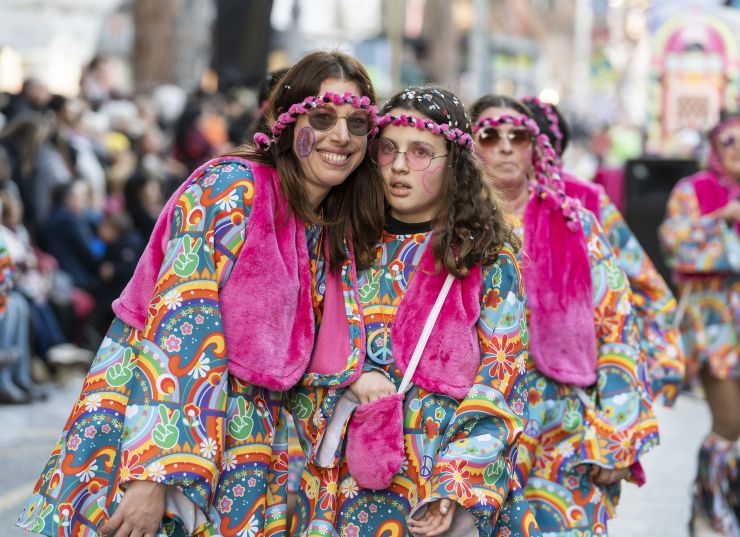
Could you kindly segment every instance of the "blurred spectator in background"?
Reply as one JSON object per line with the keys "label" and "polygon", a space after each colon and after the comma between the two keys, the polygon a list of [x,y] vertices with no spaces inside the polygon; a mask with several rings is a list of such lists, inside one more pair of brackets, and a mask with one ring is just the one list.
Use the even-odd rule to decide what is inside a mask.
{"label": "blurred spectator in background", "polygon": [[157,218],[165,205],[162,193],[162,186],[158,179],[145,174],[132,177],[125,185],[125,208],[132,219],[134,228],[146,241],[153,230]]}
{"label": "blurred spectator in background", "polygon": [[131,277],[139,259],[144,249],[145,241],[133,226],[132,219],[125,213],[107,214],[101,222],[98,231],[100,237],[106,246],[104,254],[99,267],[100,291],[96,294],[96,310],[94,316],[95,328],[103,334],[115,317],[111,308],[111,304],[121,293]]}
{"label": "blurred spectator in background", "polygon": [[203,163],[215,155],[215,151],[205,134],[204,129],[205,125],[203,104],[199,99],[193,98],[186,105],[175,126],[173,149],[174,157],[190,170],[195,169]]}
{"label": "blurred spectator in background", "polygon": [[0,134],[0,143],[7,152],[12,179],[17,184],[25,209],[25,222],[30,231],[34,234],[48,217],[51,207],[51,192],[56,186],[68,183],[72,180],[72,175],[63,157],[51,142],[52,124],[46,116],[38,112],[26,112],[15,117]]}
{"label": "blurred spectator in background", "polygon": [[49,90],[43,82],[36,78],[28,78],[24,82],[20,93],[10,97],[9,103],[3,112],[9,122],[16,117],[26,112],[35,111],[37,112],[44,111],[51,97]]}
{"label": "blurred spectator in background", "polygon": [[99,287],[98,273],[100,257],[96,252],[96,239],[85,217],[90,204],[88,186],[80,180],[68,184],[60,185],[55,188],[52,199],[53,210],[40,231],[40,245],[58,261],[60,268],[70,275],[75,286],[92,293],[96,292]]}

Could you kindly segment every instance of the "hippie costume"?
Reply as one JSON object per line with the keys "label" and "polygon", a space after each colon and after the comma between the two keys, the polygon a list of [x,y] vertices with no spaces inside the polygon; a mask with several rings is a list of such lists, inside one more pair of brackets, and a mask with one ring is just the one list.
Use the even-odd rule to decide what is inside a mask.
{"label": "hippie costume", "polygon": [[498,118],[480,118],[474,130],[508,124],[527,129],[534,140],[533,163],[536,169],[529,185],[532,193],[517,231],[523,237],[524,245],[520,258],[527,299],[527,318],[530,329],[530,359],[528,363],[529,421],[522,436],[517,461],[517,470],[525,487],[525,496],[532,507],[543,535],[580,536],[605,535],[607,520],[613,516],[620,489],[619,483],[607,486],[596,485],[589,477],[590,465],[612,468],[632,468],[633,479],[639,482],[643,478],[638,461],[658,440],[657,423],[652,414],[646,367],[639,349],[637,326],[631,309],[628,283],[593,214],[567,195],[555,162],[555,153],[532,119],[525,116],[502,116]]}
{"label": "hippie costume", "polygon": [[[729,177],[722,166],[714,144],[725,128],[738,123],[736,118],[719,125],[711,135],[712,147],[708,169],[683,179],[674,187],[668,202],[666,218],[659,231],[669,266],[674,270],[681,290],[681,311],[680,325],[688,355],[688,380],[693,382],[704,367],[713,378],[740,380],[740,223],[730,224],[710,214],[734,199],[740,199],[740,185]],[[693,514],[706,516],[717,531],[740,532],[737,515],[728,501],[730,495],[738,496],[737,443],[710,433],[700,448],[694,495]]]}

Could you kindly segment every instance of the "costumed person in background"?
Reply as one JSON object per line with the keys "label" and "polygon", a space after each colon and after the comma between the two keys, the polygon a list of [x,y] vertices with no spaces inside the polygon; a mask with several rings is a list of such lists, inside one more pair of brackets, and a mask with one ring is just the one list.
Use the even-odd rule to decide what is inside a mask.
{"label": "costumed person in background", "polygon": [[[375,121],[374,91],[365,69],[353,58],[337,52],[315,52],[304,57],[286,75],[283,84],[270,100],[269,117],[277,119],[272,143],[267,137],[198,168],[168,202],[131,281],[113,307],[117,316],[103,342],[59,442],[18,522],[23,529],[47,535],[190,536],[282,535],[285,531],[287,449],[284,392],[299,380],[309,362],[321,299],[320,276],[330,268],[351,266],[352,255],[368,266],[375,249],[362,247],[381,231],[382,187],[367,158],[367,142]],[[345,230],[360,242],[358,247],[346,249]]]}
{"label": "costumed person in background", "polygon": [[696,536],[711,528],[723,535],[740,536],[738,521],[738,502],[740,498],[740,485],[738,478],[737,443],[740,436],[740,115],[726,116],[709,134],[711,153],[707,169],[680,181],[674,188],[668,201],[666,218],[659,231],[668,264],[675,273],[681,292],[679,309],[680,325],[688,356],[687,378],[691,381],[700,380],[712,415],[712,429],[699,450],[698,469],[694,490],[691,527]]}
{"label": "costumed person in background", "polygon": [[546,135],[555,152],[567,195],[580,201],[582,206],[592,212],[603,229],[604,235],[628,278],[632,293],[632,303],[639,328],[641,349],[647,361],[651,392],[654,402],[659,400],[669,407],[673,406],[683,384],[685,371],[685,357],[681,336],[675,323],[676,301],[670,289],[626,223],[622,215],[600,186],[577,178],[562,171],[562,157],[570,138],[570,131],[567,123],[556,106],[541,101],[535,97],[524,97],[523,101],[531,112],[542,134]]}
{"label": "costumed person in background", "polygon": [[658,442],[657,422],[652,413],[646,366],[641,357],[636,319],[631,309],[629,283],[593,214],[565,195],[554,151],[531,117],[526,106],[511,98],[487,94],[472,105],[477,153],[483,160],[490,187],[501,195],[524,243],[520,261],[527,298],[527,320],[530,329],[528,375],[529,397],[529,421],[522,437],[516,465],[542,533],[565,537],[606,535],[608,519],[613,518],[622,480],[645,481],[638,460]]}
{"label": "costumed person in background", "polygon": [[[448,91],[435,88],[407,88],[390,99],[378,121],[379,137],[371,143],[370,154],[384,180],[386,199],[386,223],[371,267],[358,273],[357,302],[353,323],[329,332],[330,322],[324,314],[314,357],[305,379],[294,391],[292,409],[308,460],[296,505],[296,534],[312,536],[437,535],[540,535],[514,470],[516,447],[526,419],[526,387],[523,381],[527,357],[524,297],[515,255],[519,243],[486,188],[480,166],[473,152],[470,121],[460,100]],[[414,372],[413,358],[425,324],[445,285],[451,285]],[[339,375],[327,375],[330,351],[338,346],[357,359]],[[327,277],[325,306],[329,304],[330,289],[342,289],[331,274]],[[338,342],[337,334],[348,335]]]}

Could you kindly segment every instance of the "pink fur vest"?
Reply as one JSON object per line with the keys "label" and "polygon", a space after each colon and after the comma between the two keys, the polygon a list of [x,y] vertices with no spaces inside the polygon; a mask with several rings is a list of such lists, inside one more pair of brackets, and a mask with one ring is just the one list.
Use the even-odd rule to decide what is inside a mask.
{"label": "pink fur vest", "polygon": [[[694,175],[693,185],[702,215],[711,213],[723,207],[729,203],[732,198],[736,197],[740,197],[740,185],[734,187],[735,192],[731,193],[729,188],[721,183],[715,174],[705,170]],[[740,234],[740,222],[735,224],[736,231]]]}
{"label": "pink fur vest", "polygon": [[203,164],[178,190],[168,202],[159,219],[145,251],[129,284],[113,305],[114,313],[125,322],[140,330],[144,329],[149,306],[156,292],[155,286],[170,236],[170,227],[176,204],[182,193],[206,168],[222,162],[237,161],[249,167],[254,179],[254,196],[252,210],[245,232],[244,244],[227,280],[218,293],[230,373],[249,383],[275,390],[286,390],[298,381],[309,363],[314,336],[314,319],[311,301],[311,281],[305,230],[302,222],[291,213],[286,213],[288,205],[281,193],[276,169],[231,157],[222,157]]}
{"label": "pink fur vest", "polygon": [[562,383],[588,386],[596,382],[597,356],[597,345],[594,321],[593,293],[588,252],[584,233],[581,227],[574,231],[569,230],[561,211],[551,197],[542,199],[538,196],[532,196],[524,212],[524,248],[526,259],[521,263],[529,313],[530,351],[538,370],[547,376]]}
{"label": "pink fur vest", "polygon": [[[476,327],[479,318],[482,287],[482,269],[475,266],[467,277],[455,280],[438,318],[413,378],[414,384],[430,392],[444,394],[457,399],[465,398],[472,386],[480,364],[481,354]],[[405,372],[428,315],[447,276],[446,270],[437,270],[432,250],[429,246],[423,254],[394,318],[391,337],[394,359],[401,372]],[[348,362],[347,357],[353,350],[350,340],[347,316],[339,314],[338,306],[342,303],[340,274],[330,272],[327,277],[323,317],[309,371],[322,374],[338,371]],[[364,326],[361,340],[355,342],[363,358],[365,353]],[[361,371],[362,359],[353,376],[338,386],[345,386],[351,383]]]}
{"label": "pink fur vest", "polygon": [[563,173],[562,176],[565,187],[565,191],[568,196],[579,200],[584,207],[594,214],[598,222],[601,223],[600,196],[604,189],[598,185],[581,180],[567,173]]}

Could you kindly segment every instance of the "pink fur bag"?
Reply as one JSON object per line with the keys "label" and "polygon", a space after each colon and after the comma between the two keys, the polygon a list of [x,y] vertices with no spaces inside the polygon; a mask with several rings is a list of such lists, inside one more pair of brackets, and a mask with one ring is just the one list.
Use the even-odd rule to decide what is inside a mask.
{"label": "pink fur bag", "polygon": [[403,437],[403,409],[405,394],[398,393],[380,398],[372,402],[359,405],[355,410],[348,427],[346,450],[346,457],[349,470],[360,487],[373,490],[382,490],[387,488],[400,468],[405,456]]}
{"label": "pink fur bag", "polygon": [[360,487],[373,490],[382,490],[389,487],[393,478],[398,472],[405,458],[403,431],[404,405],[405,395],[437,318],[455,277],[448,274],[423,328],[401,383],[396,394],[383,397],[369,403],[359,405],[355,410],[349,422],[345,455],[350,473],[355,479]]}

